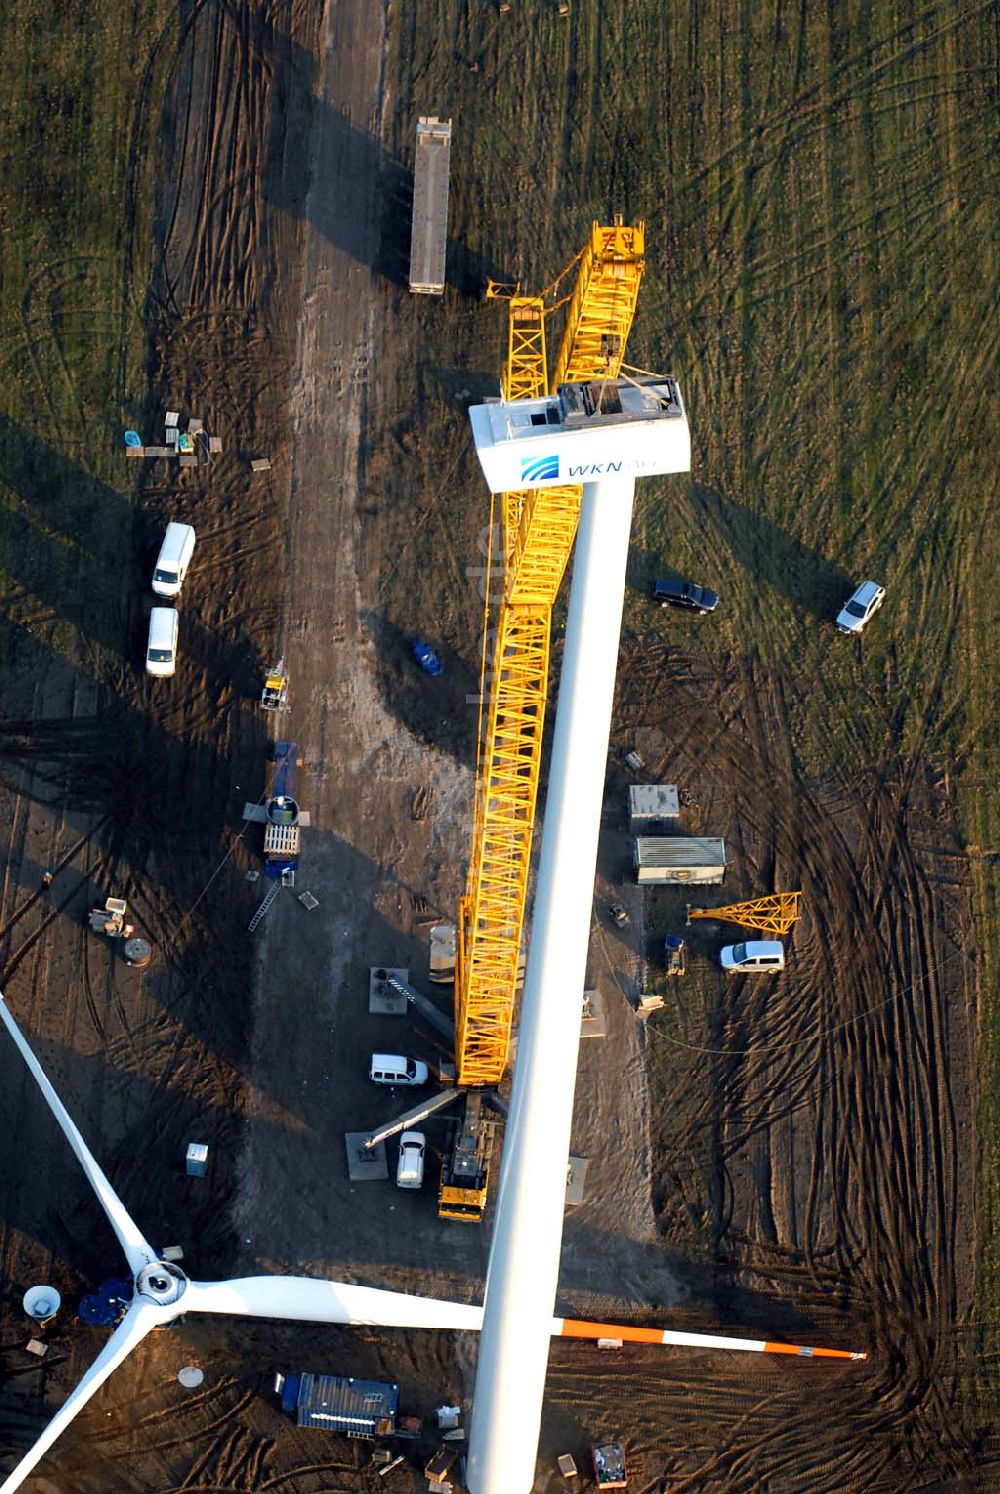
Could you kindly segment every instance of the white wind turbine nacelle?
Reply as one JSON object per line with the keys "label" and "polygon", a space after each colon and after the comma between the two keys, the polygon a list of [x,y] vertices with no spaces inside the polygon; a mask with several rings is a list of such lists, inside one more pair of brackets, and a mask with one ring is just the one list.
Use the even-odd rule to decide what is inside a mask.
{"label": "white wind turbine nacelle", "polygon": [[[84,1170],[120,1242],[132,1272],[134,1291],[132,1302],[94,1362],[35,1443],[0,1486],[0,1494],[13,1494],[101,1385],[151,1331],[191,1312],[334,1324],[478,1332],[483,1327],[483,1307],[313,1278],[286,1276],[261,1276],[206,1283],[191,1280],[175,1263],[162,1261],[131,1219],[38,1062],[0,993],[0,1016]],[[583,1339],[618,1338],[630,1342],[764,1352],[847,1359],[866,1359],[865,1353],[806,1348],[763,1341],[551,1318],[551,1336]],[[484,1494],[511,1494],[508,1486],[487,1488]]]}

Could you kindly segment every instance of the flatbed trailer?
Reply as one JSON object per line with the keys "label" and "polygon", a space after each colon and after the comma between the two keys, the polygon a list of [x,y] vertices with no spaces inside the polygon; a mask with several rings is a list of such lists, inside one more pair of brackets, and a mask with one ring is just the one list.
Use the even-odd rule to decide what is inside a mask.
{"label": "flatbed trailer", "polygon": [[443,294],[445,285],[450,164],[451,121],[427,116],[418,118],[411,232],[409,287],[412,292],[437,295]]}

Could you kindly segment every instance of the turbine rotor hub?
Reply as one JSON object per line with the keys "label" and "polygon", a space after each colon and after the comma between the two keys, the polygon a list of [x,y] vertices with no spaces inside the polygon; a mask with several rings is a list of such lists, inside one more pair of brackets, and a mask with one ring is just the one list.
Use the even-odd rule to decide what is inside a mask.
{"label": "turbine rotor hub", "polygon": [[159,1306],[168,1306],[178,1301],[184,1293],[188,1284],[188,1279],[185,1273],[172,1262],[162,1261],[154,1261],[142,1269],[138,1274],[135,1281],[136,1293]]}

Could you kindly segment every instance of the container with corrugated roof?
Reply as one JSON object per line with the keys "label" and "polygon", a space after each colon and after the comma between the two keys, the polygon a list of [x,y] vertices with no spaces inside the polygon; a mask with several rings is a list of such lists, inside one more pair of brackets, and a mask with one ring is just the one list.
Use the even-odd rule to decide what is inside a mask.
{"label": "container with corrugated roof", "polygon": [[634,865],[636,880],[639,884],[694,884],[709,885],[723,883],[726,865],[725,841],[721,838],[709,837],[666,837],[638,836],[634,844]]}
{"label": "container with corrugated roof", "polygon": [[283,1409],[295,1415],[298,1426],[329,1430],[351,1437],[371,1438],[392,1435],[396,1428],[399,1398],[399,1384],[307,1373],[286,1375],[278,1373],[275,1378],[275,1391],[280,1395]]}

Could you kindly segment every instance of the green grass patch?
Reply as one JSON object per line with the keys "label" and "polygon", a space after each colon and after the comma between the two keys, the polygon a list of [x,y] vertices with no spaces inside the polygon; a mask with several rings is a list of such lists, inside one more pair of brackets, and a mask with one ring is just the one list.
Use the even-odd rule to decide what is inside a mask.
{"label": "green grass patch", "polygon": [[[5,168],[0,183],[0,566],[8,596],[41,588],[40,611],[59,617],[61,597],[72,597],[83,551],[96,551],[121,521],[132,483],[122,457],[122,427],[126,412],[144,399],[145,318],[160,106],[176,26],[165,0],[140,0],[136,7],[104,6],[81,0],[55,11],[32,0],[11,0],[3,20],[6,85],[0,104],[0,126],[5,142]],[[17,625],[24,609],[14,604],[7,615]]]}

